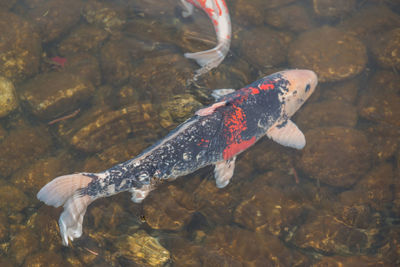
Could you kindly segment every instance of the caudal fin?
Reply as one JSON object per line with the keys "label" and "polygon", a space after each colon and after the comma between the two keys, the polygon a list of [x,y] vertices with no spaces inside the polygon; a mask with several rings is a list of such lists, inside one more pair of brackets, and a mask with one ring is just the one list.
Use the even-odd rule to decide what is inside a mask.
{"label": "caudal fin", "polygon": [[37,198],[47,204],[56,207],[64,206],[64,210],[60,216],[59,221],[60,232],[62,239],[63,245],[68,246],[68,240],[72,240],[81,236],[82,234],[82,224],[84,215],[88,206],[94,199],[88,195],[83,194],[81,189],[87,187],[92,180],[92,178],[82,173],[61,176],[54,179],[43,187],[37,194]]}
{"label": "caudal fin", "polygon": [[202,68],[198,69],[196,72],[197,76],[199,76],[206,73],[212,69],[215,68],[222,62],[226,55],[229,49],[229,44],[228,46],[224,43],[220,43],[219,45],[212,49],[211,49],[204,51],[193,53],[185,53],[184,56],[191,59],[196,60],[196,61]]}

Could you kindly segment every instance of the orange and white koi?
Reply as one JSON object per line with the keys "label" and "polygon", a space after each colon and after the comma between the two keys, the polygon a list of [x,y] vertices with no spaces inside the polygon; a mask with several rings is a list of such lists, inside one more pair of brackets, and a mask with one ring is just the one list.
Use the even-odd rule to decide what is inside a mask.
{"label": "orange and white koi", "polygon": [[217,36],[218,44],[215,48],[204,51],[193,53],[186,53],[184,54],[186,58],[194,59],[202,67],[196,71],[195,79],[201,75],[206,73],[212,69],[217,67],[224,59],[228,52],[230,47],[231,37],[231,23],[228,9],[224,0],[181,0],[186,10],[182,14],[184,18],[191,15],[195,6],[201,9],[208,15],[212,22]]}

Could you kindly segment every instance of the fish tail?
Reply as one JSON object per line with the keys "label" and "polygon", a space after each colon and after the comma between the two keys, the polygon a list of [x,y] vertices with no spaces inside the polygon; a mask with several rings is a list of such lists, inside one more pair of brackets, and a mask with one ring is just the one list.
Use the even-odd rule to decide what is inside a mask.
{"label": "fish tail", "polygon": [[214,68],[215,68],[222,62],[226,55],[228,51],[227,45],[226,44],[222,42],[217,46],[215,48],[199,52],[193,53],[185,53],[184,56],[191,59],[195,60],[202,68],[196,71],[197,74],[203,74]]}
{"label": "fish tail", "polygon": [[47,204],[55,207],[59,207],[63,205],[64,209],[59,219],[59,227],[63,245],[68,246],[68,240],[72,240],[81,236],[82,234],[82,224],[84,215],[89,204],[95,200],[95,199],[83,192],[83,188],[84,190],[92,180],[92,178],[86,174],[80,173],[61,176],[54,179],[43,187],[37,194],[37,198]]}

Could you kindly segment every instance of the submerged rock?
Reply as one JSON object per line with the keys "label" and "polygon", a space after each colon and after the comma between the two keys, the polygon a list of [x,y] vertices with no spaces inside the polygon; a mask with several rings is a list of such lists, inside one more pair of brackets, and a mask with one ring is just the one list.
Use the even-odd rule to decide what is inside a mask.
{"label": "submerged rock", "polygon": [[5,78],[0,76],[0,118],[7,116],[7,115],[18,107],[18,98],[17,98],[15,89],[13,83],[9,80]]}
{"label": "submerged rock", "polygon": [[400,98],[398,85],[400,82],[400,76],[394,72],[384,71],[380,71],[372,76],[368,83],[367,88],[361,96],[358,106],[360,116],[369,120],[381,123],[387,123],[396,126],[400,126],[400,104]]}
{"label": "submerged rock", "polygon": [[119,8],[119,9],[108,3],[103,2],[93,0],[95,1],[88,1],[83,10],[82,9],[82,13],[87,22],[94,25],[98,26],[104,29],[109,32],[113,32],[121,29],[126,22],[126,15],[123,9]]}
{"label": "submerged rock", "polygon": [[313,7],[315,14],[316,14],[321,17],[331,19],[335,19],[342,18],[349,13],[353,11],[356,7],[356,0],[313,0]]}
{"label": "submerged rock", "polygon": [[40,156],[44,154],[49,150],[51,143],[51,138],[48,132],[41,128],[36,128],[24,126],[9,132],[8,136],[0,143],[0,158],[4,160],[0,160],[0,172],[2,176],[6,177],[12,174],[21,167],[23,167],[32,162]]}
{"label": "submerged rock", "polygon": [[30,201],[28,197],[19,189],[17,187],[11,186],[5,185],[7,186],[0,186],[0,209],[4,212],[19,212],[30,205]]}
{"label": "submerged rock", "polygon": [[[366,48],[362,42],[353,36],[332,27],[324,26],[319,28],[303,33],[290,45],[288,59],[291,67],[298,68],[313,69],[317,74],[320,82],[340,81],[357,75],[364,70],[367,60]],[[318,40],[318,42],[310,42],[310,40]]]}
{"label": "submerged rock", "polygon": [[39,190],[48,182],[49,182],[56,177],[69,172],[73,161],[73,157],[68,154],[61,154],[55,157],[44,158],[34,162],[30,165],[14,173],[12,177],[11,181],[15,186],[23,191],[23,192],[36,199],[36,195]]}
{"label": "submerged rock", "polygon": [[77,149],[88,152],[97,152],[102,150],[127,138],[129,134],[133,133],[138,134],[143,133],[155,128],[153,104],[145,103],[140,103],[122,108],[118,110],[112,110],[105,106],[96,106],[77,119],[71,122],[64,122],[59,124],[58,131],[59,136],[63,138],[69,143]]}
{"label": "submerged rock", "polygon": [[141,230],[131,235],[127,235],[122,237],[116,242],[116,246],[119,252],[117,254],[118,256],[122,256],[136,263],[142,264],[146,266],[162,266],[170,260],[170,252],[163,247],[158,241],[157,239],[147,234],[145,231]]}
{"label": "submerged rock", "polygon": [[303,249],[311,249],[320,253],[335,254],[347,254],[356,253],[362,251],[366,252],[370,245],[367,234],[362,230],[351,227],[336,219],[329,215],[320,215],[315,218],[309,216],[309,221],[300,227],[293,237],[292,242],[297,246]]}
{"label": "submerged rock", "polygon": [[191,116],[199,109],[203,107],[203,105],[195,99],[192,95],[188,94],[180,94],[178,95],[174,95],[171,100],[164,101],[161,105],[161,113],[165,120],[171,119],[170,126],[177,123],[181,123]]}
{"label": "submerged rock", "polygon": [[369,169],[371,161],[371,151],[369,143],[365,135],[361,132],[355,129],[340,127],[325,127],[323,128],[315,128],[305,133],[307,144],[304,149],[298,165],[303,171],[313,179],[317,179],[324,183],[334,186],[341,187],[349,187],[356,183],[361,176]]}
{"label": "submerged rock", "polygon": [[[254,194],[250,195],[236,207],[234,214],[234,222],[243,226],[250,230],[257,232],[261,232],[266,231],[276,236],[281,236],[286,229],[290,229],[293,227],[296,220],[301,214],[304,206],[286,197],[284,193],[272,187],[264,185],[263,186],[261,180],[258,186],[256,183],[256,190]],[[279,175],[274,175],[272,179],[280,179]],[[246,190],[248,193],[250,190]]]}
{"label": "submerged rock", "polygon": [[357,12],[352,16],[344,20],[339,26],[340,29],[354,36],[363,40],[367,40],[370,38],[374,38],[381,33],[389,30],[398,27],[400,23],[400,16],[394,12],[390,10],[387,6],[383,5],[366,5],[366,7]]}
{"label": "submerged rock", "polygon": [[289,45],[292,40],[292,35],[288,33],[284,32],[280,32],[264,27],[252,28],[254,29],[247,30],[240,34],[241,41],[240,43],[242,52],[244,57],[245,57],[253,64],[260,67],[275,67],[281,64],[286,61],[287,50]]}
{"label": "submerged rock", "polygon": [[257,233],[233,226],[219,226],[207,235],[204,245],[207,252],[203,255],[202,259],[210,263],[210,265],[217,263],[223,266],[296,266],[306,266],[310,264],[309,260],[304,256],[299,253],[290,250],[276,237],[267,233]]}
{"label": "submerged rock", "polygon": [[39,242],[37,235],[30,229],[26,228],[24,228],[15,235],[11,242],[10,250],[9,252],[15,260],[18,265],[22,265],[22,264],[28,256],[32,254],[40,249]]}
{"label": "submerged rock", "polygon": [[83,5],[82,1],[78,0],[62,1],[64,0],[47,1],[41,0],[37,1],[25,0],[23,5],[21,5],[28,18],[40,29],[41,41],[47,43],[55,40],[64,34],[79,22],[81,13],[80,11]]}
{"label": "submerged rock", "polygon": [[345,192],[341,194],[341,198],[346,199],[348,202],[350,198],[354,203],[364,204],[369,206],[378,211],[385,211],[389,205],[393,202],[393,193],[391,189],[394,184],[393,166],[387,163],[383,163],[370,171],[356,184],[353,190]]}
{"label": "submerged rock", "polygon": [[39,75],[34,78],[23,85],[21,96],[21,98],[28,106],[32,113],[42,119],[47,120],[53,119],[61,115],[75,110],[80,107],[80,105],[88,100],[94,94],[94,87],[90,82],[70,73],[64,72],[52,72]]}
{"label": "submerged rock", "polygon": [[61,254],[49,251],[42,251],[28,256],[25,261],[24,266],[47,266],[52,267],[61,266],[65,264],[65,263]]}
{"label": "submerged rock", "polygon": [[233,10],[232,15],[232,20],[244,25],[247,26],[261,25],[264,20],[264,13],[266,10],[286,5],[296,0],[273,0],[267,1],[259,0],[251,1],[242,0],[238,0],[235,4],[230,10]]}
{"label": "submerged rock", "polygon": [[360,87],[361,78],[359,76],[352,79],[334,83],[327,83],[323,84],[318,88],[321,93],[322,99],[327,100],[333,100],[344,101],[350,103],[354,103],[357,99],[358,91]]}
{"label": "submerged rock", "polygon": [[38,32],[36,30],[28,21],[12,13],[3,11],[0,10],[0,31],[2,34],[2,40],[0,43],[0,74],[14,82],[23,80],[37,73],[39,68],[39,62],[41,50],[41,46]]}
{"label": "submerged rock", "polygon": [[351,128],[356,125],[358,116],[356,107],[350,104],[343,101],[331,100],[323,101],[306,105],[298,115],[296,121],[300,128],[301,129],[307,129],[319,127],[332,126],[342,126]]}
{"label": "submerged rock", "polygon": [[386,32],[380,35],[375,39],[373,39],[371,46],[371,51],[374,58],[377,62],[379,66],[389,69],[400,69],[400,28],[396,28],[396,29]]}
{"label": "submerged rock", "polygon": [[389,265],[385,265],[389,263],[384,261],[386,260],[377,258],[376,256],[366,256],[368,255],[362,256],[355,255],[353,256],[324,256],[318,261],[311,266],[316,267],[325,267],[329,266],[329,267],[352,266],[369,266],[380,267],[391,266]]}
{"label": "submerged rock", "polygon": [[58,44],[58,50],[62,55],[66,55],[74,53],[79,53],[91,51],[96,52],[101,46],[103,41],[107,38],[109,34],[104,30],[96,26],[90,25],[81,25],[80,27],[76,28],[72,31],[69,34],[65,39]]}
{"label": "submerged rock", "polygon": [[189,210],[178,202],[177,201],[174,196],[178,193],[179,189],[172,185],[170,185],[166,188],[159,188],[156,192],[152,193],[148,196],[144,202],[143,210],[147,224],[154,229],[173,230],[177,230],[181,229],[185,224],[189,222],[193,212],[193,210]]}
{"label": "submerged rock", "polygon": [[293,4],[295,5],[284,6],[280,8],[276,9],[267,10],[265,14],[264,19],[265,23],[277,28],[282,29],[288,30],[296,32],[300,32],[308,30],[312,28],[315,24],[312,19],[306,8],[301,5]]}

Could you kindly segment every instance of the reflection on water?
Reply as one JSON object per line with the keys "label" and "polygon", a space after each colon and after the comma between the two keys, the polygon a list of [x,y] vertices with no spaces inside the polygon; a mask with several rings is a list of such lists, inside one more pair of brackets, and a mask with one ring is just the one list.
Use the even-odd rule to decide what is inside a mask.
{"label": "reflection on water", "polygon": [[[400,100],[399,88],[400,6],[396,1],[384,0],[335,1],[319,0],[228,0],[233,31],[231,51],[220,66],[194,83],[188,83],[198,66],[182,54],[212,48],[216,41],[213,27],[207,17],[198,10],[190,20],[180,18],[179,0],[130,0],[108,1],[16,0],[0,2],[0,96],[0,265],[109,266],[164,266],[310,266],[399,266],[400,154],[399,150]],[[141,204],[134,204],[126,193],[97,201],[90,206],[84,219],[84,234],[68,248],[62,247],[57,222],[61,210],[45,206],[35,198],[40,187],[57,176],[79,171],[97,172],[133,157],[167,133],[203,105],[211,103],[211,90],[217,88],[239,88],[263,76],[285,68],[307,68],[316,71],[321,82],[313,96],[294,118],[307,139],[307,146],[301,151],[285,148],[265,139],[239,157],[232,183],[226,189],[216,189],[211,167],[172,182],[163,184]]]}

